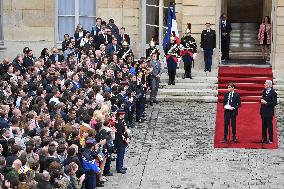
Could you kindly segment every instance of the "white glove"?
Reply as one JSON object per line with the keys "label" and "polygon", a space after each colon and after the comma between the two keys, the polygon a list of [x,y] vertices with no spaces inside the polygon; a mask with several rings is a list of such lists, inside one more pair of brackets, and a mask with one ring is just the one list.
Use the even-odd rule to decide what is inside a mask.
{"label": "white glove", "polygon": [[215,51],[215,48],[213,48],[213,51]]}
{"label": "white glove", "polygon": [[197,55],[197,53],[194,53],[193,56],[194,61]]}
{"label": "white glove", "polygon": [[201,50],[202,51],[204,51],[202,47]]}

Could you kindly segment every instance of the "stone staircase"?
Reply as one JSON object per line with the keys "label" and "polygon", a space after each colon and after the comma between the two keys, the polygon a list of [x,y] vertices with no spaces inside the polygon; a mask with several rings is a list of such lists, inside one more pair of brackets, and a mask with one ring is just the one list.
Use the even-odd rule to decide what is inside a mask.
{"label": "stone staircase", "polygon": [[212,70],[212,72],[207,72],[207,75],[204,71],[196,69],[192,69],[192,75],[193,79],[185,78],[187,79],[181,79],[184,72],[183,68],[179,68],[181,69],[177,69],[176,84],[174,85],[168,85],[168,77],[166,69],[164,71],[161,77],[160,88],[159,87],[158,97],[157,97],[159,101],[163,101],[168,102],[172,101],[179,102],[186,102],[190,101],[203,102],[217,102],[217,70]]}
{"label": "stone staircase", "polygon": [[[217,99],[218,93],[218,81],[217,74],[218,70],[216,69],[212,70],[212,72],[206,72],[206,73],[202,70],[192,69],[192,75],[193,79],[185,78],[187,79],[181,79],[184,72],[183,68],[181,68],[177,70],[176,85],[168,85],[168,77],[166,69],[164,69],[161,79],[160,86],[157,98],[160,102],[205,102],[212,103],[217,102],[218,98]],[[274,87],[278,94],[278,103],[284,103],[284,77],[279,77],[279,75],[274,75]]]}

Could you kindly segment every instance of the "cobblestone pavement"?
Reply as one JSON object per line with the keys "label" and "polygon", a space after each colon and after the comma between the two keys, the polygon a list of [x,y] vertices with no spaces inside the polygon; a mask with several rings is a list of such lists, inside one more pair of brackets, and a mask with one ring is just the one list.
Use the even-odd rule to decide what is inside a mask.
{"label": "cobblestone pavement", "polygon": [[[115,189],[153,189],[157,188],[164,189],[172,188],[191,189],[221,189],[225,188],[248,189],[284,189],[284,118],[284,105],[277,105],[277,122],[279,141],[279,149],[275,150],[233,149],[214,149],[213,145],[216,111],[216,103],[164,103],[152,108],[148,108],[147,113],[148,111],[149,119],[137,128],[132,130],[133,134],[132,142],[128,148],[125,161],[128,170],[126,175],[115,174],[115,177],[110,177],[104,188]],[[114,161],[112,167],[114,167]]]}

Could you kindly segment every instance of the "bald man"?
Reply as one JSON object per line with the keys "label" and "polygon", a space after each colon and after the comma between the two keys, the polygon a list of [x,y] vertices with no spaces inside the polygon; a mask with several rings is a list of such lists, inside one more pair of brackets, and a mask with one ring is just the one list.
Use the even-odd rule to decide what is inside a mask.
{"label": "bald man", "polygon": [[[272,89],[272,85],[273,85],[271,80],[266,80],[266,82],[264,84],[265,89],[264,90],[262,94],[261,103],[260,113],[262,121],[262,141],[260,142],[269,144],[273,143],[273,126],[272,121],[274,114],[274,108],[277,104],[277,94],[273,88]],[[269,135],[269,140],[267,140],[267,131]]]}

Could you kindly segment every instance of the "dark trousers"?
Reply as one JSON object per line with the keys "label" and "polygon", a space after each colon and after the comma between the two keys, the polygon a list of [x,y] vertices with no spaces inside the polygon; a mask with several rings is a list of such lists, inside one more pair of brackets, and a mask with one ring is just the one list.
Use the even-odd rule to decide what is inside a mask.
{"label": "dark trousers", "polygon": [[267,141],[267,130],[269,135],[269,140],[272,141],[273,141],[273,128],[272,119],[274,118],[270,117],[261,117],[262,119],[262,139],[265,141]]}
{"label": "dark trousers", "polygon": [[175,82],[176,70],[171,71],[173,70],[168,70],[169,78],[169,84],[174,84]]}
{"label": "dark trousers", "polygon": [[204,57],[205,67],[205,71],[211,71],[212,61],[213,49],[204,49]]}
{"label": "dark trousers", "polygon": [[191,76],[191,72],[192,64],[191,62],[184,62],[184,66],[185,74],[184,76],[185,78],[189,78]]}
{"label": "dark trousers", "polygon": [[86,173],[85,186],[86,189],[96,189],[96,174],[90,174]]}
{"label": "dark trousers", "polygon": [[230,35],[226,34],[228,35],[224,36],[222,34],[221,41],[221,46],[222,56],[222,60],[227,59],[229,59],[229,51],[230,39]]}
{"label": "dark trousers", "polygon": [[230,110],[225,110],[224,117],[224,139],[226,139],[228,134],[228,129],[230,125],[231,122],[232,128],[232,133],[235,138],[236,134],[236,113]]}
{"label": "dark trousers", "polygon": [[150,101],[156,100],[158,90],[159,84],[159,78],[154,76],[150,76],[150,86],[151,90],[150,97]]}
{"label": "dark trousers", "polygon": [[167,65],[169,77],[169,84],[173,84],[175,83],[175,79],[177,66],[177,61],[176,63],[173,57],[170,57],[167,61]]}
{"label": "dark trousers", "polygon": [[116,169],[117,171],[121,171],[123,167],[124,158],[126,146],[125,144],[121,144],[117,146],[117,154],[116,165]]}
{"label": "dark trousers", "polygon": [[145,111],[146,97],[144,94],[143,96],[138,99],[137,98],[136,105],[136,120],[138,121],[142,116]]}
{"label": "dark trousers", "polygon": [[104,169],[104,174],[109,174],[110,173],[111,163],[111,155],[110,153],[107,157]]}

